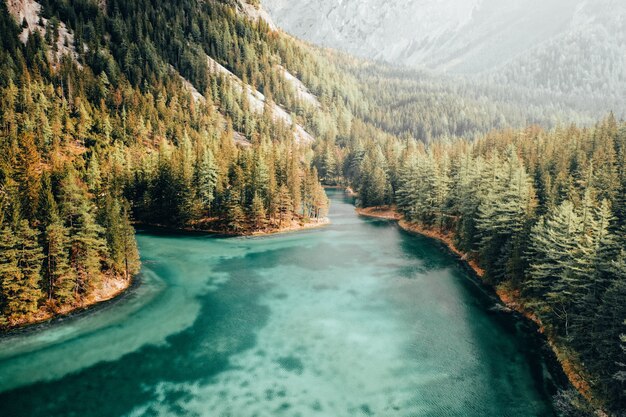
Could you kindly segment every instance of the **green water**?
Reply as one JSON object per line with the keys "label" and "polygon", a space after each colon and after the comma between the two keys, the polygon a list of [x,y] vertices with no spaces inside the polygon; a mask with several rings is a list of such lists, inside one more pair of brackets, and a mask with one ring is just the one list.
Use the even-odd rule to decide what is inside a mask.
{"label": "green water", "polygon": [[230,416],[234,417],[271,416],[552,416],[551,405],[543,388],[543,365],[513,319],[493,309],[493,301],[480,292],[455,259],[431,240],[408,235],[389,222],[359,218],[341,194],[333,191],[330,227],[278,236],[255,238],[222,238],[145,234],[138,235],[144,267],[140,284],[120,299],[83,314],[0,340],[0,417],[37,416]]}

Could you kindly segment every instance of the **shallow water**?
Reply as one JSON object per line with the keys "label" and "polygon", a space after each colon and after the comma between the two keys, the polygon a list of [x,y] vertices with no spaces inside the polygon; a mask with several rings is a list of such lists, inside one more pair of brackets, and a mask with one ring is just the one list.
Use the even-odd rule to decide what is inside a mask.
{"label": "shallow water", "polygon": [[545,390],[545,367],[514,319],[492,311],[493,301],[481,292],[453,257],[431,240],[406,234],[388,221],[359,218],[340,192],[332,192],[331,226],[320,229],[261,238],[218,238],[205,236],[142,234],[138,236],[144,266],[140,284],[120,299],[85,314],[0,340],[0,416],[208,416],[212,417],[293,416],[552,416],[551,406]]}

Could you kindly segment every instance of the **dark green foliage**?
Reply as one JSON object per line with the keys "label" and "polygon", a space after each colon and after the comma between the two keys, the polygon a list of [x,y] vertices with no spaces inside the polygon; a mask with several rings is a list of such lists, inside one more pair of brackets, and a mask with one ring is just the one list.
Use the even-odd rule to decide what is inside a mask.
{"label": "dark green foliage", "polygon": [[[592,129],[562,128],[549,132],[533,127],[521,132],[496,132],[474,142],[458,140],[417,143],[443,137],[471,137],[498,127],[550,121],[555,114],[578,118],[563,106],[552,112],[552,102],[540,97],[537,109],[520,108],[530,98],[522,90],[516,100],[504,99],[499,89],[486,89],[497,104],[486,103],[480,88],[463,84],[445,84],[433,79],[417,79],[400,71],[368,65],[310,47],[238,15],[229,1],[108,0],[102,4],[89,0],[41,0],[47,33],[33,33],[24,45],[16,38],[21,29],[0,4],[0,321],[15,325],[44,306],[65,307],[90,297],[109,276],[129,278],[140,268],[131,218],[146,223],[246,233],[324,216],[328,202],[319,180],[332,185],[349,182],[359,193],[361,206],[394,204],[407,219],[455,236],[458,247],[482,265],[490,282],[520,290],[549,332],[570,350],[593,376],[593,387],[614,411],[625,408],[624,305],[626,226],[626,128],[610,117]],[[318,139],[312,147],[294,142],[294,127],[272,117],[274,101]],[[241,80],[265,95],[264,111],[253,111],[254,104],[235,79],[210,70],[207,56],[225,67]],[[55,56],[61,22],[73,32],[75,56]],[[298,77],[319,100],[319,105],[305,101],[283,75],[281,67]],[[193,95],[189,83],[204,96]]]}
{"label": "dark green foliage", "polygon": [[[379,194],[379,187],[371,179],[381,167],[389,166],[388,177],[398,177],[394,201],[406,219],[443,233],[453,233],[458,246],[485,271],[485,280],[522,293],[524,302],[541,320],[546,330],[569,354],[571,360],[591,375],[588,379],[597,395],[613,410],[623,410],[625,402],[622,341],[626,316],[626,271],[625,267],[624,198],[622,194],[623,128],[610,116],[592,129],[567,128],[547,132],[533,128],[522,132],[496,132],[471,143],[463,140],[434,142],[427,146],[396,140],[402,151],[387,151],[383,160],[375,164],[369,163],[367,151],[359,170],[350,169],[351,180],[358,185],[363,205],[377,205],[380,201],[369,196]],[[379,136],[375,145],[367,144],[367,148],[383,147],[390,150],[389,140]],[[348,148],[347,161],[362,157],[360,147]]]}
{"label": "dark green foliage", "polygon": [[13,318],[20,318],[36,312],[38,306],[38,302],[42,296],[39,280],[40,276],[41,262],[43,258],[42,252],[37,239],[37,232],[31,228],[26,220],[21,220],[15,229],[5,227],[2,231],[0,239],[0,280],[2,287],[3,312],[6,317]]}
{"label": "dark green foliage", "polygon": [[[247,232],[257,229],[276,228],[292,217],[302,219],[322,216],[328,204],[312,164],[309,148],[294,143],[292,127],[272,118],[272,101],[288,109],[295,121],[333,141],[338,123],[332,114],[340,107],[342,119],[348,119],[344,91],[357,96],[355,84],[325,59],[296,41],[277,36],[264,24],[247,21],[225,2],[108,0],[106,9],[88,0],[42,0],[41,34],[33,28],[24,45],[18,39],[21,22],[14,22],[3,2],[0,6],[0,57],[3,62],[0,79],[0,226],[6,229],[0,307],[10,325],[25,321],[40,308],[54,310],[88,300],[111,277],[131,278],[140,268],[131,217],[146,223]],[[208,56],[266,95],[265,112],[252,111],[253,105],[234,79],[209,71]],[[300,77],[325,103],[319,107],[303,101],[283,75],[284,68]],[[23,262],[16,247],[28,243],[24,248],[40,253],[31,264]],[[57,43],[65,26],[75,38],[73,43],[63,40],[65,51]],[[205,96],[192,96],[186,80]],[[23,225],[24,220],[36,235],[31,235]],[[70,50],[76,55],[59,55]]]}
{"label": "dark green foliage", "polygon": [[61,304],[72,304],[75,300],[74,288],[75,278],[75,270],[71,268],[69,260],[70,249],[69,231],[62,221],[57,217],[46,227],[44,245],[46,257],[44,263],[44,280],[48,301],[56,300]]}

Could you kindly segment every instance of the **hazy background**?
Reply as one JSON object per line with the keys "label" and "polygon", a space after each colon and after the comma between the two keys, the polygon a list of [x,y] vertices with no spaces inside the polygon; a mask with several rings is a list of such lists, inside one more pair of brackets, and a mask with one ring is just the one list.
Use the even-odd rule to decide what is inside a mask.
{"label": "hazy background", "polygon": [[261,0],[278,25],[291,34],[318,44],[343,50],[358,56],[431,71],[480,79],[499,84],[520,86],[541,91],[563,93],[602,100],[606,109],[622,114],[626,90],[626,1],[619,0],[317,0]]}

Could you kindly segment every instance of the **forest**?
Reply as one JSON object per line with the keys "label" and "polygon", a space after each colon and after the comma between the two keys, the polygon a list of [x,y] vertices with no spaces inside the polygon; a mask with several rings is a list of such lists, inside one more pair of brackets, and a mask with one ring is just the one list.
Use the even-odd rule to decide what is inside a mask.
{"label": "forest", "polygon": [[[285,66],[315,68],[316,62],[305,62],[297,45],[269,39],[269,29],[254,25],[221,4],[186,2],[188,8],[204,7],[203,13],[193,13],[170,2],[108,2],[109,14],[90,1],[42,2],[41,17],[23,45],[17,34],[30,28],[18,26],[3,3],[0,7],[3,67],[0,73],[1,159],[0,165],[2,240],[1,322],[11,326],[85,303],[111,279],[129,279],[140,270],[133,224],[199,229],[238,234],[279,229],[323,218],[328,204],[314,165],[311,146],[294,140],[293,127],[272,116],[272,99],[296,107],[317,135],[326,135],[328,113],[306,106],[276,68],[268,72],[263,69],[283,54]],[[229,76],[209,73],[207,57],[183,47],[184,39],[199,35],[198,26],[205,28],[197,44],[267,96],[263,111],[252,111],[247,97]],[[66,22],[74,36],[74,48],[83,54],[56,54],[61,21]],[[178,31],[166,35],[150,26],[159,19],[181,22],[191,16],[198,20],[170,27]],[[333,107],[333,82],[325,82],[328,91],[317,94],[327,107]],[[171,68],[179,68],[204,95],[194,98],[194,89]],[[315,92],[316,74],[307,79]]]}
{"label": "forest", "polygon": [[358,192],[359,205],[367,207],[395,204],[405,220],[453,237],[455,246],[483,269],[486,282],[515,296],[529,312],[539,319],[545,331],[558,345],[562,361],[572,362],[585,382],[581,389],[597,393],[617,412],[626,406],[626,252],[626,126],[611,115],[591,128],[563,127],[547,130],[534,126],[523,130],[495,131],[475,141],[459,139],[437,141],[427,145],[410,140],[389,139],[378,142],[352,141],[341,164],[345,176]]}
{"label": "forest", "polygon": [[[111,280],[131,280],[140,267],[134,227],[159,226],[237,234],[274,231],[324,219],[329,204],[322,185],[348,185],[357,191],[360,207],[395,205],[406,220],[453,235],[457,246],[484,269],[487,283],[517,295],[527,310],[537,316],[563,356],[584,378],[588,392],[611,411],[626,410],[626,133],[626,126],[611,115],[593,124],[594,112],[568,105],[567,97],[555,99],[521,89],[513,92],[497,87],[478,87],[370,64],[304,43],[238,13],[235,1],[42,0],[39,20],[16,22],[4,2],[0,3],[0,279],[0,326],[11,327],[87,304]],[[296,75],[318,102],[305,99],[283,71]],[[311,133],[313,143],[298,139],[298,128]],[[255,98],[248,91],[262,93],[261,110]],[[212,71],[213,60],[227,71]],[[577,121],[579,126],[561,124],[560,120]]]}

